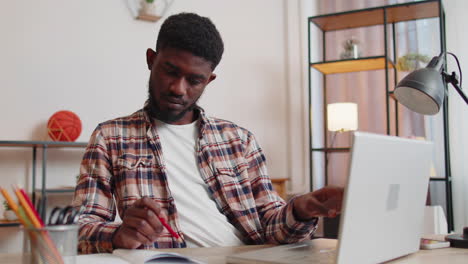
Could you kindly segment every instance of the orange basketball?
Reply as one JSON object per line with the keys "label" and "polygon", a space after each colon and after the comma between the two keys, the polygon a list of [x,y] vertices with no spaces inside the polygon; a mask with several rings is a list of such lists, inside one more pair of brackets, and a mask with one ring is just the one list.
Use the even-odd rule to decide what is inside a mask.
{"label": "orange basketball", "polygon": [[49,137],[54,141],[75,141],[79,136],[81,132],[82,128],[81,120],[79,118],[76,114],[70,111],[62,110],[64,111],[59,111],[53,114],[50,118],[47,125]]}

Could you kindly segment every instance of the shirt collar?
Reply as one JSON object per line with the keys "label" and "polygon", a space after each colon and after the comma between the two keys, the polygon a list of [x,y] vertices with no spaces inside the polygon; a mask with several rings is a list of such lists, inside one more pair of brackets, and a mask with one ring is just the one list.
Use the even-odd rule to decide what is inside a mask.
{"label": "shirt collar", "polygon": [[[199,123],[200,135],[202,135],[206,128],[206,127],[209,123],[208,117],[206,115],[205,110],[201,107],[197,105],[195,107],[195,111],[198,111],[199,115],[198,119]],[[143,118],[144,120],[148,125],[150,128],[154,123],[153,119],[150,115],[148,109],[148,101],[146,101],[142,110]]]}

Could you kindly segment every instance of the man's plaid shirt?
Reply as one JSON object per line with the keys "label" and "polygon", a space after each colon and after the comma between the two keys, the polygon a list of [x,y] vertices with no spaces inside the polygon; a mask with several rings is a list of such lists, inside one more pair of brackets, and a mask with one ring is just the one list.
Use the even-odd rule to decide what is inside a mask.
{"label": "man's plaid shirt", "polygon": [[[146,111],[142,109],[129,116],[116,119],[99,124],[92,135],[82,161],[79,180],[75,191],[74,206],[85,205],[85,212],[80,216],[79,251],[83,253],[108,252],[112,250],[112,236],[121,223],[115,223],[116,205],[122,219],[126,209],[139,199],[146,196],[151,198],[159,204],[167,217],[166,222],[181,236],[179,240],[172,237],[165,228],[155,244],[144,245],[140,248],[156,248],[185,247],[183,232],[179,227],[176,205],[169,189],[161,144],[156,128]],[[272,185],[267,173],[265,158],[252,133],[228,121],[207,117],[201,108],[196,108],[200,113],[200,131],[196,151],[200,172],[218,208],[241,233],[246,244],[283,243],[292,243],[310,238],[316,227],[316,221],[300,222],[295,220],[292,210],[292,201],[285,203],[272,189]],[[197,219],[193,221],[204,221]]]}

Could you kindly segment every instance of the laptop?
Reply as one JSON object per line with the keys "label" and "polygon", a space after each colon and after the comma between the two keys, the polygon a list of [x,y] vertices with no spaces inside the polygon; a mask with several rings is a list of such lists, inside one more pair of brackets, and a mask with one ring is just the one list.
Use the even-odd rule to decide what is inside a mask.
{"label": "laptop", "polygon": [[227,263],[336,263],[340,264],[351,263],[378,263],[391,260],[418,251],[422,234],[424,211],[429,180],[432,146],[431,142],[360,132],[354,132],[353,136],[348,179],[345,189],[338,239],[316,239],[299,243],[278,246],[236,254],[227,257]]}

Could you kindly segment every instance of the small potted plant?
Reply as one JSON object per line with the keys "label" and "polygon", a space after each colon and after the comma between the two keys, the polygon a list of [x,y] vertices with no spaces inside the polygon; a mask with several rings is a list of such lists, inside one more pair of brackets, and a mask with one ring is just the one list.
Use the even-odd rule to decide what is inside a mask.
{"label": "small potted plant", "polygon": [[413,71],[420,68],[424,67],[424,64],[427,64],[431,58],[428,56],[417,53],[409,53],[405,55],[398,58],[396,66],[397,70],[402,71],[407,71],[405,72]]}
{"label": "small potted plant", "polygon": [[156,16],[156,9],[155,0],[141,0],[141,4],[140,15],[145,15]]}
{"label": "small potted plant", "polygon": [[344,41],[343,44],[343,49],[344,49],[340,55],[340,58],[343,59],[356,59],[360,57],[361,56],[361,52],[359,49],[359,41],[353,37],[351,37],[351,38]]}
{"label": "small potted plant", "polygon": [[17,217],[15,213],[11,208],[5,200],[4,203],[4,211],[3,215],[6,220],[12,221],[17,219]]}

